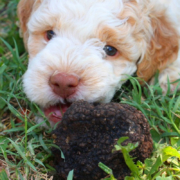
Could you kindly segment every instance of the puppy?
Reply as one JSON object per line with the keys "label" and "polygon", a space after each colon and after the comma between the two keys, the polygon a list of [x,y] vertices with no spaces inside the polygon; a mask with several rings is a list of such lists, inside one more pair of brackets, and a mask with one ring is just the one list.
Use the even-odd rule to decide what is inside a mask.
{"label": "puppy", "polygon": [[[180,24],[180,3],[176,0],[20,0],[18,7],[18,14],[25,45],[29,54],[29,65],[23,79],[24,87],[25,92],[30,100],[40,105],[43,109],[45,114],[53,124],[61,120],[62,113],[65,112],[72,102],[82,99],[89,102],[101,102],[106,103],[110,101],[115,93],[126,80],[128,76],[136,72],[137,76],[148,82],[152,83],[154,74],[159,70],[159,82],[164,92],[166,92],[167,86],[167,77],[172,82],[180,78],[180,63],[179,46]],[[171,84],[171,92],[176,88],[176,84]]]}

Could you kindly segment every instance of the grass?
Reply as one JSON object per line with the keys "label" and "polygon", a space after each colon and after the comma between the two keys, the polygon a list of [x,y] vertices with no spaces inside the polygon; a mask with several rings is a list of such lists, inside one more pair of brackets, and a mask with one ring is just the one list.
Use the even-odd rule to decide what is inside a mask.
{"label": "grass", "polygon": [[[20,0],[0,0],[0,37],[2,37],[6,39],[10,44],[12,46],[14,46],[14,40],[12,39],[16,39],[17,44],[18,44],[20,54],[24,52],[24,48],[22,39],[19,37],[19,33],[18,20],[16,15],[16,11],[17,5],[19,1]],[[0,56],[6,53],[9,50],[2,44],[4,43],[0,42]]]}
{"label": "grass", "polygon": [[[4,34],[0,38],[0,121],[0,180],[12,179],[28,180],[32,179],[39,180],[52,180],[54,171],[52,164],[53,155],[50,150],[54,146],[52,135],[51,137],[52,128],[45,130],[39,127],[41,124],[34,123],[34,119],[35,115],[41,116],[48,127],[48,122],[41,111],[38,106],[28,101],[23,91],[22,84],[22,78],[27,66],[27,56],[22,45],[22,40],[19,36],[17,18],[15,13],[18,0],[4,1],[6,0],[0,0],[0,23],[1,21],[0,32]],[[121,147],[121,143],[118,144],[120,148],[124,148],[125,155],[131,161],[130,165],[132,173],[130,177],[126,177],[126,180],[136,180],[140,179],[147,180],[173,180],[180,179],[180,163],[179,159],[180,155],[180,100],[179,91],[172,94],[168,92],[164,97],[157,81],[153,86],[146,85],[146,87],[141,87],[137,78],[129,78],[130,83],[125,85],[116,96],[114,100],[117,102],[126,103],[131,105],[142,111],[148,120],[151,128],[151,132],[154,144],[154,151],[151,157],[143,163],[141,162],[134,163],[129,155],[128,147]],[[104,165],[100,166],[109,174],[108,180],[113,179],[113,172]],[[68,180],[72,179],[73,171],[71,171],[68,176]]]}

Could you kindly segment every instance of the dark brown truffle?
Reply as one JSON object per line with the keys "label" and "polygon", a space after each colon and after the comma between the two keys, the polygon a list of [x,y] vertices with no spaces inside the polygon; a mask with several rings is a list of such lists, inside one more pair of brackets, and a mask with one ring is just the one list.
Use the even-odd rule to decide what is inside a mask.
{"label": "dark brown truffle", "polygon": [[58,180],[62,180],[67,179],[68,172],[74,169],[74,180],[99,180],[107,175],[97,166],[100,161],[112,169],[115,176],[118,180],[123,180],[125,176],[129,175],[130,171],[126,165],[122,154],[120,151],[112,153],[112,150],[120,137],[127,136],[130,138],[123,143],[125,144],[139,142],[139,146],[130,153],[132,157],[136,157],[135,161],[139,160],[143,161],[151,154],[153,147],[151,136],[149,130],[149,126],[147,121],[143,114],[135,108],[125,104],[114,103],[94,105],[84,101],[79,101],[72,104],[70,108],[66,112],[58,128],[54,132],[56,139],[56,143],[62,150],[65,156],[65,161],[61,159],[61,155],[58,149],[53,149],[53,153],[55,156],[55,166],[57,173]]}

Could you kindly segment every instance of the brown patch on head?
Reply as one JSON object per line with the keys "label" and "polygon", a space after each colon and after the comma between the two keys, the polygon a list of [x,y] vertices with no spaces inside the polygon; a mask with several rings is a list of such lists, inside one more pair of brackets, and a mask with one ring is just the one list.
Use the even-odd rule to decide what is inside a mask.
{"label": "brown patch on head", "polygon": [[40,33],[38,34],[34,34],[30,37],[32,38],[29,38],[28,45],[29,43],[28,48],[28,50],[30,58],[35,57],[33,56],[37,55],[37,53],[41,51],[44,47],[45,46],[43,42],[42,41],[43,36],[44,38],[44,33]]}
{"label": "brown patch on head", "polygon": [[27,46],[27,40],[28,36],[27,29],[27,24],[33,10],[37,9],[39,6],[41,2],[41,0],[21,0],[18,5],[18,11],[17,9],[19,19],[20,21],[20,27],[22,31],[24,40],[25,46]]}
{"label": "brown patch on head", "polygon": [[100,29],[98,34],[99,38],[102,42],[106,42],[108,45],[112,45],[112,46],[117,44],[119,39],[118,34],[118,32],[116,30],[109,27],[106,27],[106,26],[102,29]]}
{"label": "brown patch on head", "polygon": [[119,18],[122,19],[127,18],[128,16],[128,20],[127,20],[129,24],[133,25],[132,26],[136,24],[137,22],[137,16],[138,18],[140,13],[139,7],[136,0],[131,0],[130,2],[126,2],[124,3],[124,7],[123,11],[119,14]]}
{"label": "brown patch on head", "polygon": [[179,38],[178,33],[174,27],[172,22],[169,21],[165,13],[165,11],[162,12],[155,12],[154,11],[152,15],[150,15],[151,19],[151,25],[154,32],[148,45],[146,53],[143,60],[142,61],[138,66],[137,74],[138,76],[146,81],[149,81],[156,72],[158,70],[162,70],[166,68],[168,64],[169,64],[176,60],[177,58],[179,46],[178,41]]}
{"label": "brown patch on head", "polygon": [[131,61],[129,57],[128,45],[126,41],[124,41],[124,37],[126,36],[126,33],[123,28],[125,27],[120,28],[122,33],[120,33],[118,29],[114,29],[107,26],[105,26],[99,30],[98,37],[101,41],[106,43],[106,45],[109,45],[116,48],[118,51],[117,55],[113,57],[114,56],[110,57],[110,56],[106,59],[111,60],[117,60],[121,58],[122,57],[127,60],[130,61]]}

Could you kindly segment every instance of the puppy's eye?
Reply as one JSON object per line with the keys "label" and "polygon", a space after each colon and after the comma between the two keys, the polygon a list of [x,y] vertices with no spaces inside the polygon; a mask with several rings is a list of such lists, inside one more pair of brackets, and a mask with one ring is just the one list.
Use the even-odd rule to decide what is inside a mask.
{"label": "puppy's eye", "polygon": [[53,30],[48,30],[46,33],[46,37],[45,37],[47,41],[51,40],[55,35],[55,34]]}
{"label": "puppy's eye", "polygon": [[119,51],[115,48],[111,46],[107,45],[104,47],[104,50],[108,56],[115,56],[118,52]]}

